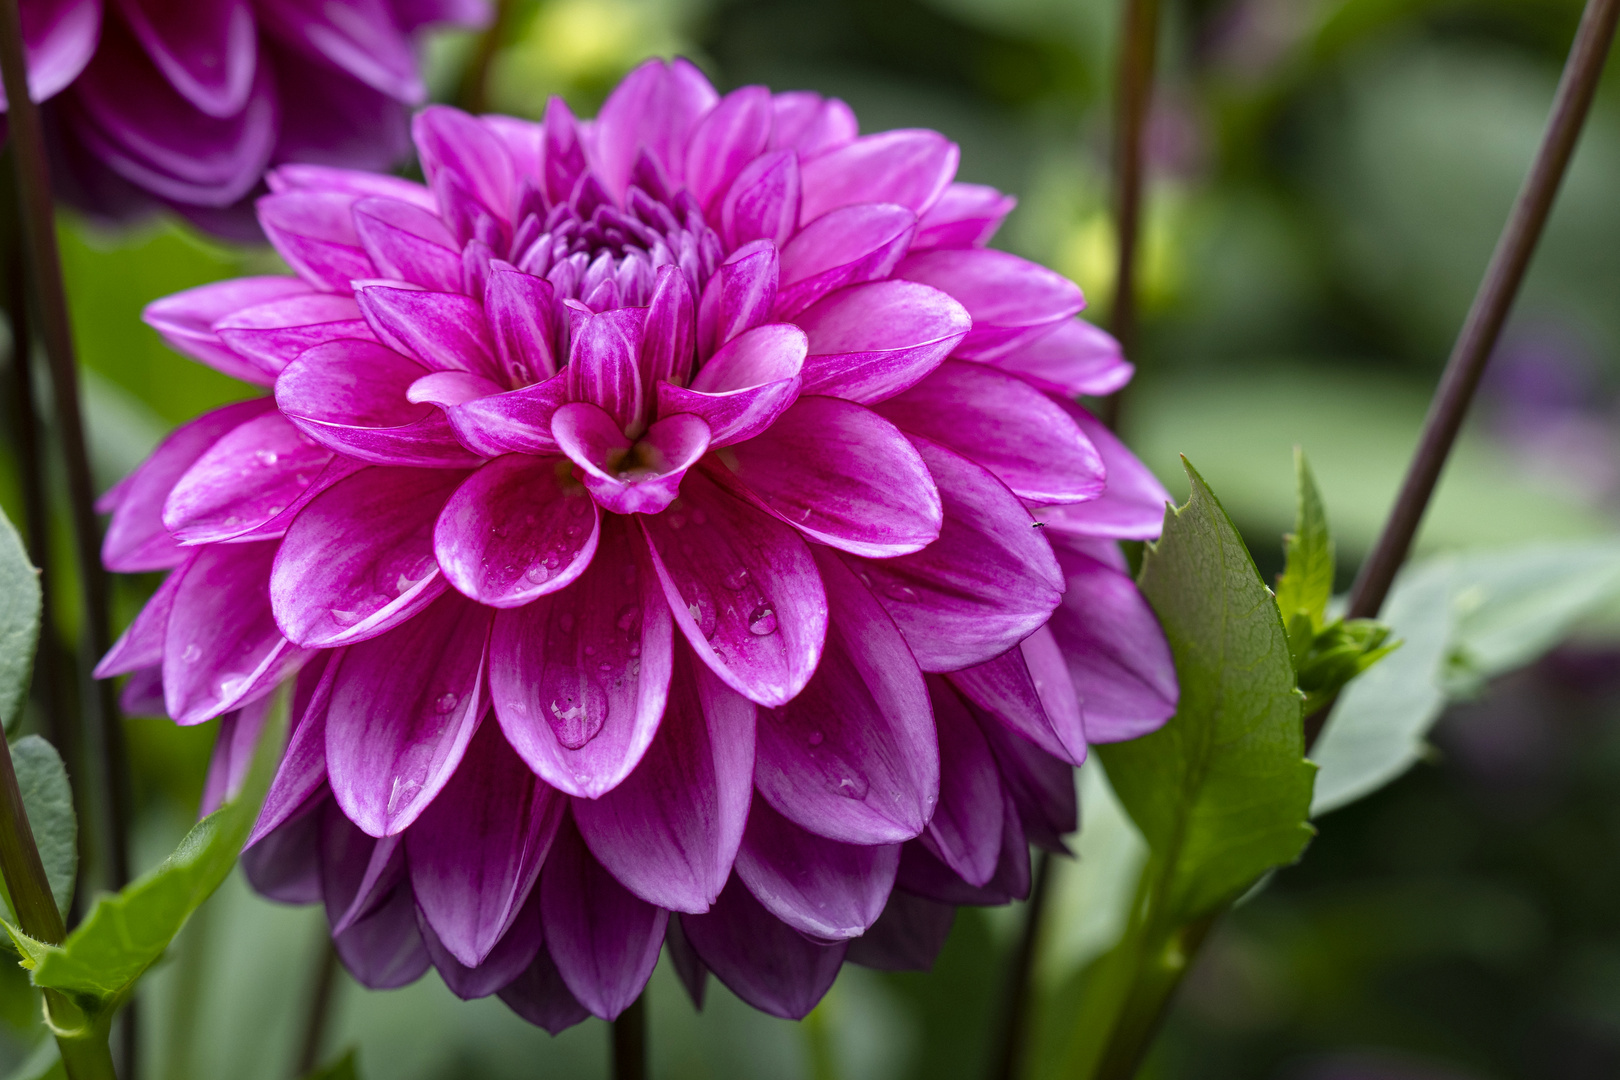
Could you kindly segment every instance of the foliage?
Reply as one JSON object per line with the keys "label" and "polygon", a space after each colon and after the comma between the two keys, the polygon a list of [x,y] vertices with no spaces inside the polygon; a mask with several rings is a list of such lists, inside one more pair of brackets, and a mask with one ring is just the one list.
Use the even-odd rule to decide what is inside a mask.
{"label": "foliage", "polygon": [[21,540],[9,519],[0,510],[0,724],[9,733],[20,719],[27,695],[34,654],[41,623],[41,592],[36,571],[26,555]]}

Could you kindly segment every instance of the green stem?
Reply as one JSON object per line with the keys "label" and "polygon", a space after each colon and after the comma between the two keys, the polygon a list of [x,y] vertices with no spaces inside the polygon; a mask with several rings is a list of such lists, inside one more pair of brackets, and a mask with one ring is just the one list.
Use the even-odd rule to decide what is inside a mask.
{"label": "green stem", "polygon": [[1050,879],[1050,853],[1040,849],[1035,856],[1030,897],[1024,907],[1020,934],[1007,977],[1007,995],[990,1070],[991,1080],[1015,1080],[1022,1075],[1029,1027],[1030,983]]}
{"label": "green stem", "polygon": [[647,1030],[645,994],[625,1010],[611,1025],[613,1069],[614,1080],[647,1080],[646,1044],[647,1040]]}
{"label": "green stem", "polygon": [[48,990],[44,993],[47,1023],[55,1037],[66,1073],[70,1080],[118,1080],[108,1039],[112,1011],[95,1020],[90,1019],[69,998],[57,991]]}

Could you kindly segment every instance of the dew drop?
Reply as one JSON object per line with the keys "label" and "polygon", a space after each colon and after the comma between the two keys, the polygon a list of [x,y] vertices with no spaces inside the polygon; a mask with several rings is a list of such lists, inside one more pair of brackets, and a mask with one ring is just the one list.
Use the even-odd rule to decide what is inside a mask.
{"label": "dew drop", "polygon": [[616,626],[629,637],[637,637],[637,630],[641,613],[639,605],[632,603],[621,606],[616,616]]}
{"label": "dew drop", "polygon": [[553,571],[557,569],[561,564],[561,560],[557,553],[553,552],[546,555],[543,561],[546,568]]}
{"label": "dew drop", "polygon": [[817,730],[811,732],[808,737],[808,742],[811,747],[820,746],[823,742],[825,737],[821,731]]}
{"label": "dew drop", "polygon": [[552,697],[547,706],[548,720],[557,739],[567,749],[576,750],[584,746],[599,733],[606,719],[608,703],[605,692],[595,685],[585,684],[572,686]]}
{"label": "dew drop", "polygon": [[726,587],[734,591],[740,591],[748,585],[751,579],[750,573],[746,567],[738,567],[724,578],[723,582]]}
{"label": "dew drop", "polygon": [[699,583],[694,581],[685,588],[688,613],[705,639],[714,633],[717,622],[717,611],[712,598],[704,587]]}
{"label": "dew drop", "polygon": [[750,633],[756,636],[769,636],[777,630],[778,622],[774,609],[769,603],[760,603],[749,616],[748,626]]}
{"label": "dew drop", "polygon": [[906,603],[915,603],[918,599],[918,595],[911,587],[899,584],[891,584],[884,587],[885,595],[894,600]]}
{"label": "dew drop", "polygon": [[694,525],[701,526],[707,524],[707,516],[705,512],[700,509],[694,508],[691,514],[691,520]]}
{"label": "dew drop", "polygon": [[455,707],[459,699],[455,693],[447,692],[436,698],[435,705],[436,712],[442,715],[450,713]]}
{"label": "dew drop", "polygon": [[193,663],[200,659],[202,655],[202,651],[199,645],[192,643],[186,646],[182,653],[181,657],[184,662]]}
{"label": "dew drop", "polygon": [[551,575],[550,570],[543,565],[536,564],[529,569],[525,575],[528,580],[533,583],[538,584],[545,582]]}

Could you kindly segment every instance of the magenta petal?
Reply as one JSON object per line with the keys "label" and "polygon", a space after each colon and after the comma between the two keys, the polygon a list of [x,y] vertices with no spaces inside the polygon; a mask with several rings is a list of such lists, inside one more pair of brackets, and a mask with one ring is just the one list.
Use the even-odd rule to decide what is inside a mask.
{"label": "magenta petal", "polygon": [[958,346],[972,324],[966,308],[944,292],[908,281],[890,280],[851,287],[829,295],[795,318],[808,335],[810,352],[804,367],[804,393],[830,395],[868,404],[882,401],[914,385],[932,371]]}
{"label": "magenta petal", "polygon": [[433,194],[423,184],[384,173],[306,163],[289,163],[280,166],[267,174],[264,179],[271,191],[277,193],[292,191],[329,191],[346,193],[357,198],[372,196],[402,201],[431,212],[437,209]]}
{"label": "magenta petal", "polygon": [[580,833],[596,858],[629,890],[648,902],[674,911],[703,912],[716,900],[730,873],[748,816],[754,769],[755,705],[728,689],[683,647],[677,650],[667,706],[657,734],[637,768],[618,786],[594,800],[576,799],[572,808]]}
{"label": "magenta petal", "polygon": [[178,565],[184,558],[183,548],[167,532],[161,519],[165,500],[182,477],[209,448],[235,429],[274,408],[270,399],[258,398],[221,407],[174,430],[133,473],[116,488],[119,497],[103,541],[102,558],[107,568],[123,574],[165,569]]}
{"label": "magenta petal", "polygon": [[353,280],[376,278],[376,268],[362,248],[352,217],[355,194],[321,190],[291,190],[259,198],[256,204],[259,221],[272,245],[301,278],[326,292],[348,293]]}
{"label": "magenta petal", "polygon": [[374,342],[344,340],[311,348],[288,366],[276,381],[276,402],[283,414],[317,441],[348,456],[376,464],[420,466],[430,468],[469,468],[478,460],[461,445],[441,409],[408,400],[410,386],[429,372],[421,364]]}
{"label": "magenta petal", "polygon": [[862,936],[850,942],[847,957],[848,961],[881,971],[928,971],[943,947],[954,922],[955,907],[896,890],[890,896],[882,915]]}
{"label": "magenta petal", "polygon": [[161,664],[165,638],[175,596],[194,555],[188,555],[187,560],[170,572],[141,610],[93,670],[93,677],[98,679],[114,677]]}
{"label": "magenta petal", "polygon": [[939,780],[938,754],[928,690],[899,630],[856,578],[822,549],[816,549],[833,614],[820,666],[804,691],[781,708],[764,712],[758,723],[755,784],[770,805],[798,825],[827,838],[854,844],[888,844],[919,835],[935,809]]}
{"label": "magenta petal", "polygon": [[645,410],[645,396],[651,388],[643,386],[640,376],[640,359],[645,312],[631,308],[622,308],[588,316],[573,334],[568,372],[573,399],[597,406],[611,417],[616,427],[628,431],[640,422]]}
{"label": "magenta petal", "polygon": [[266,898],[286,904],[313,904],[322,901],[322,881],[320,852],[324,830],[324,803],[331,800],[324,792],[321,798],[269,834],[256,839],[241,853],[241,864],[244,875],[253,889]]}
{"label": "magenta petal", "polygon": [[1053,614],[1051,630],[1066,659],[1085,714],[1086,735],[1091,743],[1127,740],[1158,729],[1174,713],[1178,697],[1178,684],[1168,646],[1153,611],[1127,575],[1098,561],[1062,536],[1052,538],[1068,587],[1060,606]]}
{"label": "magenta petal", "polygon": [[364,317],[384,344],[423,363],[431,371],[466,371],[496,380],[500,375],[493,339],[481,302],[458,293],[370,284],[358,288],[356,298]]}
{"label": "magenta petal", "polygon": [[177,542],[192,544],[223,541],[251,532],[285,511],[320,475],[333,455],[275,412],[248,421],[214,444],[179,480],[163,505],[163,523]]}
{"label": "magenta petal", "polygon": [[1063,660],[1048,629],[1043,626],[1017,647],[991,660],[949,673],[948,679],[964,695],[1000,723],[1050,754],[1077,763],[1083,761],[1087,750],[1081,709]]}
{"label": "magenta petal", "polygon": [[546,942],[564,983],[580,1003],[602,1019],[613,1020],[639,997],[658,959],[669,912],[643,901],[627,890],[590,854],[570,820],[559,833],[540,882]]}
{"label": "magenta petal", "polygon": [[519,976],[499,991],[499,996],[517,1015],[554,1035],[588,1018],[590,1012],[576,1000],[565,984],[548,950],[542,945],[534,960]]}
{"label": "magenta petal", "polygon": [[899,888],[938,902],[953,905],[999,905],[1028,896],[1031,881],[1028,842],[1022,831],[1018,813],[1009,796],[1004,795],[1003,834],[999,862],[990,881],[980,886],[970,885],[919,841],[904,844],[897,884]]}
{"label": "magenta petal", "polygon": [[686,146],[684,165],[686,185],[700,205],[712,213],[713,203],[729,189],[732,181],[744,167],[765,151],[771,134],[773,115],[770,91],[763,86],[745,86],[725,95],[698,122]]}
{"label": "magenta petal", "polygon": [[[67,87],[84,69],[95,53],[102,14],[101,4],[92,0],[63,0],[53,3],[31,3],[20,7],[19,14],[22,30],[29,99],[38,102],[47,100]],[[0,112],[5,109],[5,96],[0,92]]]}
{"label": "magenta petal", "polygon": [[708,969],[691,945],[684,933],[679,918],[671,917],[666,930],[666,948],[672,967],[696,1009],[701,1011],[705,1000],[708,976]]}
{"label": "magenta petal", "polygon": [[543,930],[538,889],[531,889],[528,898],[511,926],[477,966],[470,967],[463,964],[447,948],[423,913],[418,892],[418,927],[428,954],[448,989],[462,1000],[472,1000],[494,994],[520,978],[533,963],[543,948]]}
{"label": "magenta petal", "polygon": [[895,203],[921,216],[939,199],[954,176],[960,155],[958,147],[937,132],[917,129],[897,129],[863,137],[802,164],[803,198],[800,221],[807,224],[831,210],[857,203]]}
{"label": "magenta petal", "polygon": [[778,317],[791,318],[837,288],[886,278],[905,254],[917,226],[917,216],[904,207],[886,203],[862,203],[833,210],[812,221],[782,248],[780,259],[780,282],[774,310]]}
{"label": "magenta petal", "polygon": [[350,647],[340,662],[328,711],[326,754],[331,787],[345,814],[370,836],[389,836],[406,829],[439,792],[459,764],[487,703],[482,679],[490,612],[449,592],[420,615],[386,635]]}
{"label": "magenta petal", "polygon": [[409,889],[402,885],[395,888],[377,910],[333,938],[334,946],[346,969],[361,985],[374,990],[394,989],[414,982],[426,972],[431,962],[418,931],[414,906]]}
{"label": "magenta petal", "polygon": [[1039,513],[1040,520],[1054,531],[1078,536],[1117,539],[1151,539],[1159,537],[1170,496],[1151,471],[1098,420],[1080,406],[1064,403],[1065,408],[1100,454],[1108,476],[1107,487],[1100,498],[1084,504],[1044,508]]}
{"label": "magenta petal", "polygon": [[556,454],[559,448],[551,432],[552,418],[558,408],[570,402],[570,374],[566,370],[540,383],[502,394],[468,400],[446,410],[445,416],[461,442],[476,452],[491,457],[507,453]]}
{"label": "magenta petal", "polygon": [[396,22],[386,0],[346,0],[342,7],[334,7],[311,0],[258,0],[256,8],[268,31],[297,48],[322,59],[378,91],[406,104],[418,104],[426,97],[426,89],[420,77],[410,40]]}
{"label": "magenta petal", "polygon": [[977,714],[980,727],[995,756],[1002,785],[1015,807],[1024,830],[1031,841],[1051,851],[1068,853],[1063,838],[1079,828],[1076,772],[1069,763],[1047,753],[982,714]]}
{"label": "magenta petal", "polygon": [[774,122],[770,145],[772,149],[791,148],[804,158],[812,157],[852,142],[858,134],[858,122],[851,108],[839,99],[826,99],[809,91],[792,91],[773,95]]}
{"label": "magenta petal", "polygon": [[878,412],[906,432],[927,438],[966,456],[988,470],[1026,501],[1052,503],[1073,503],[1097,498],[1104,490],[1106,474],[1101,455],[1066,412],[1052,400],[1022,380],[982,365],[948,360],[918,384],[878,406]]}
{"label": "magenta petal", "polygon": [[119,695],[119,707],[126,716],[142,717],[147,716],[157,717],[166,715],[163,698],[161,664],[142,668],[131,673]]}
{"label": "magenta petal", "polygon": [[434,520],[465,474],[439,470],[375,468],[363,469],[314,498],[292,523],[280,548],[269,585],[278,623],[291,639],[310,647],[329,647],[372,638],[412,617],[446,588],[433,554]]}
{"label": "magenta petal", "polygon": [[558,371],[560,346],[558,316],[553,287],[549,281],[519,271],[504,262],[493,263],[483,294],[484,307],[491,329],[498,360],[509,385],[522,387],[553,376]]}
{"label": "magenta petal", "polygon": [[308,293],[280,299],[236,310],[222,317],[213,324],[213,331],[226,345],[255,366],[262,375],[251,381],[260,382],[272,380],[291,362],[308,349],[327,342],[346,339],[374,340],[374,336],[352,296],[327,293]]}
{"label": "magenta petal", "polygon": [[543,594],[563,588],[583,573],[596,549],[600,517],[591,496],[570,476],[565,459],[507,455],[488,463],[462,483],[441,512],[434,532],[434,550],[439,566],[452,585],[474,600],[499,608],[522,606]]}
{"label": "magenta petal", "polygon": [[772,706],[785,704],[801,691],[815,671],[827,630],[827,606],[818,571],[807,546],[791,529],[718,488],[707,476],[695,471],[686,477],[680,500],[664,513],[639,518],[652,548],[652,560],[675,620],[701,659],[731,687],[757,703]]}
{"label": "magenta petal", "polygon": [[938,806],[920,841],[970,884],[983,887],[994,875],[1002,847],[1004,802],[996,762],[982,732],[957,693],[941,676],[927,677],[939,741],[940,765],[940,793]]}
{"label": "magenta petal", "polygon": [[282,636],[271,613],[268,582],[275,543],[211,545],[198,552],[176,590],[164,642],[164,686],[167,715],[185,726],[202,722],[266,694],[308,656]]}
{"label": "magenta petal", "polygon": [[670,62],[655,58],[640,65],[618,85],[603,104],[595,123],[597,174],[613,197],[621,197],[628,183],[639,151],[645,147],[670,176],[684,173],[686,141],[698,122],[720,98],[705,78],[691,63],[681,58]]}
{"label": "magenta petal", "polygon": [[[468,200],[502,221],[509,221],[517,194],[512,158],[504,142],[489,125],[457,109],[434,104],[413,117],[412,136],[419,153],[428,185],[437,194],[441,216],[448,217],[454,212],[450,192],[459,191]],[[459,235],[463,242],[470,237]]]}
{"label": "magenta petal", "polygon": [[924,671],[951,671],[986,661],[1006,651],[1045,623],[1062,598],[1063,578],[1049,545],[1022,504],[991,473],[967,459],[926,440],[913,439],[939,489],[944,507],[944,522],[939,538],[920,552],[891,559],[863,561],[858,569],[898,625]]}
{"label": "magenta petal", "polygon": [[751,438],[768,428],[797,398],[801,370],[807,350],[807,339],[802,330],[790,324],[770,324],[745,331],[722,346],[697,374],[689,389],[663,382],[657,386],[658,413],[663,416],[686,412],[702,418],[711,430],[710,447],[724,446]]}
{"label": "magenta petal", "polygon": [[216,810],[239,793],[270,711],[271,699],[266,696],[222,717],[205,779],[199,809],[199,817],[204,817]]}
{"label": "magenta petal", "polygon": [[1121,389],[1134,375],[1134,366],[1125,360],[1119,342],[1105,331],[1081,319],[1071,319],[1059,323],[1053,330],[992,361],[994,366],[1018,375],[1044,391],[1066,397],[1107,395]]}
{"label": "magenta petal", "polygon": [[859,555],[881,558],[918,551],[938,538],[943,518],[939,493],[920,455],[900,431],[872,411],[852,403],[825,397],[802,397],[760,436],[731,448],[727,465],[748,492],[773,514],[815,540]]}
{"label": "magenta petal", "polygon": [[1055,272],[1008,253],[986,249],[960,249],[922,252],[909,256],[897,267],[896,276],[929,285],[948,293],[963,304],[972,317],[973,327],[954,354],[959,358],[991,361],[1008,354],[1077,314],[1085,303],[1079,287]]}
{"label": "magenta petal", "polygon": [[912,249],[983,247],[995,233],[1001,223],[1016,205],[1017,199],[984,185],[953,182],[921,219]]}
{"label": "magenta petal", "polygon": [[683,477],[709,448],[709,429],[702,419],[690,414],[670,415],[654,423],[634,446],[607,412],[588,402],[577,402],[561,406],[552,417],[552,433],[560,449],[580,468],[580,481],[602,507],[615,514],[658,514],[678,496]]}
{"label": "magenta petal", "polygon": [[482,964],[513,925],[539,875],[567,805],[560,795],[539,779],[509,747],[496,724],[482,724],[453,776],[404,836],[411,883],[420,912],[443,948],[469,969]]}
{"label": "magenta petal", "polygon": [[514,750],[547,782],[570,794],[591,799],[615,788],[635,767],[651,743],[664,710],[670,675],[672,633],[668,611],[632,526],[616,517],[603,520],[599,547],[587,571],[568,589],[541,597],[527,606],[496,614],[491,649],[490,682],[497,718]]}
{"label": "magenta petal", "polygon": [[501,392],[501,387],[483,376],[461,371],[436,371],[412,382],[405,395],[410,403],[432,403],[447,409],[474,399],[495,395]]}
{"label": "magenta petal", "polygon": [[738,334],[767,322],[775,300],[779,276],[778,251],[770,240],[759,240],[739,248],[730,255],[705,286],[698,308],[698,347],[700,356],[708,356]]}
{"label": "magenta petal", "polygon": [[341,455],[333,455],[311,483],[281,512],[250,531],[240,534],[232,539],[237,542],[265,539],[278,539],[284,536],[288,528],[305,506],[324,491],[361,469],[367,467],[364,463]]}
{"label": "magenta petal", "polygon": [[684,386],[689,378],[694,358],[696,319],[694,301],[690,283],[685,273],[675,266],[659,267],[644,324],[640,360],[642,387],[656,387],[662,380]]}
{"label": "magenta petal", "polygon": [[771,914],[735,876],[708,914],[680,916],[683,932],[702,960],[727,987],[755,1008],[785,1019],[800,1019],[809,1013],[829,990],[842,965],[848,943],[825,945],[813,942]]}
{"label": "magenta petal", "polygon": [[411,203],[386,198],[365,198],[356,203],[353,212],[355,228],[360,241],[381,276],[410,282],[431,290],[453,292],[460,288],[461,276],[460,245],[437,215]]}
{"label": "magenta petal", "polygon": [[325,747],[327,714],[341,650],[320,653],[299,676],[299,690],[303,691],[313,678],[308,701],[301,712],[295,710],[295,726],[246,846],[250,848],[305,810],[312,799],[327,786]]}
{"label": "magenta petal", "polygon": [[900,845],[860,846],[833,841],[801,829],[774,810],[766,800],[756,799],[748,817],[747,831],[737,857],[737,874],[756,899],[773,915],[811,938],[823,941],[839,941],[859,936],[878,919],[894,885],[900,854]]}
{"label": "magenta petal", "polygon": [[768,240],[780,247],[793,235],[799,221],[801,188],[798,156],[791,151],[781,150],[763,155],[751,162],[736,176],[720,207],[720,226],[729,246],[734,249],[759,240]]}
{"label": "magenta petal", "polygon": [[222,342],[212,327],[217,321],[242,309],[309,293],[312,287],[295,277],[285,276],[263,276],[241,278],[200,286],[154,301],[143,310],[142,319],[151,326],[175,349],[228,375],[260,385],[269,385],[274,378],[266,375],[260,365],[245,360]]}

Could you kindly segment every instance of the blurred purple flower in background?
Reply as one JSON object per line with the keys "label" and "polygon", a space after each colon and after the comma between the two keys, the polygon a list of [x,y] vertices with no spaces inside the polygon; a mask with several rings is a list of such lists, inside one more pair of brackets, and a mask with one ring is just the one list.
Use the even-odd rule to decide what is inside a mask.
{"label": "blurred purple flower in background", "polygon": [[46,101],[58,193],[97,216],[125,219],[166,204],[209,230],[240,238],[259,238],[250,202],[267,167],[296,162],[382,170],[397,164],[409,153],[408,110],[426,99],[412,38],[429,23],[481,24],[489,17],[484,0],[347,0],[343,4],[293,0],[92,0],[22,0],[21,9],[33,97]]}
{"label": "blurred purple flower in background", "polygon": [[697,999],[709,970],[758,1009],[797,1018],[816,1005],[846,958],[886,969],[929,966],[960,903],[1000,903],[1028,893],[1030,841],[1055,849],[1076,824],[1072,769],[1092,742],[1131,738],[1162,725],[1177,699],[1168,647],[1113,541],[1157,536],[1167,495],[1148,471],[1072,398],[1115,391],[1132,373],[1110,337],[1080,321],[1081,291],[1054,272],[984,246],[1014,201],[989,188],[954,182],[958,148],[932,130],[861,135],[843,102],[747,86],[721,98],[689,63],[652,61],[631,74],[590,122],[553,100],[541,124],[430,107],[414,123],[426,184],[303,164],[274,171],[258,220],[297,276],[228,280],[154,303],[147,319],[184,353],[272,392],[186,424],[107,497],[109,568],[172,573],[100,667],[186,725],[224,715],[206,802],[215,806],[239,782],[276,685],[295,677],[292,736],[245,860],[255,886],[277,900],[325,903],[342,959],[367,986],[400,986],[433,965],[460,996],[495,994],[548,1030],[624,1010],[640,993],[664,944]]}

